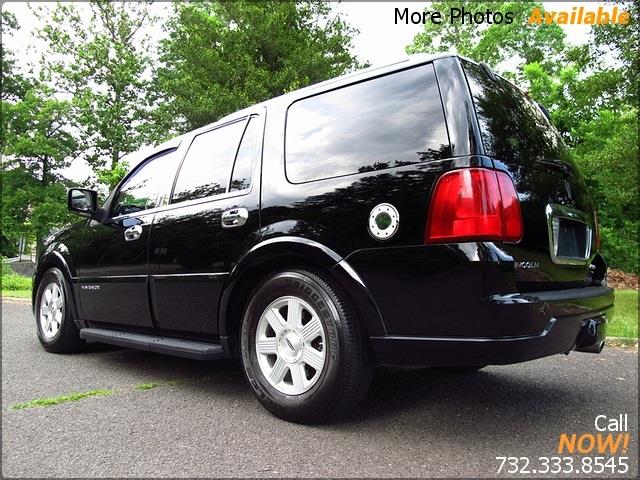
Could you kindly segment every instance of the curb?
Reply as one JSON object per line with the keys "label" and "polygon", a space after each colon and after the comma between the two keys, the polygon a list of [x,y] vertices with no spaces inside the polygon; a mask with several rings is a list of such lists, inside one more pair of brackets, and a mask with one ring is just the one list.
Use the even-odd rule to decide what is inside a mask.
{"label": "curb", "polygon": [[30,304],[31,300],[27,298],[15,297],[6,297],[2,296],[2,302],[5,303],[23,303]]}
{"label": "curb", "polygon": [[631,348],[638,348],[638,338],[614,337],[606,337],[605,342],[605,346],[617,346]]}

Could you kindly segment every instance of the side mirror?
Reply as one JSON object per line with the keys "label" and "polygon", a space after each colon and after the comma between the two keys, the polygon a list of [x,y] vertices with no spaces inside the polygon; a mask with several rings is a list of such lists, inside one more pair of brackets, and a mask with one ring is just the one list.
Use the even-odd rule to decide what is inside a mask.
{"label": "side mirror", "polygon": [[89,189],[76,188],[68,189],[67,196],[67,204],[69,210],[83,216],[89,217],[93,217],[97,210],[97,192]]}

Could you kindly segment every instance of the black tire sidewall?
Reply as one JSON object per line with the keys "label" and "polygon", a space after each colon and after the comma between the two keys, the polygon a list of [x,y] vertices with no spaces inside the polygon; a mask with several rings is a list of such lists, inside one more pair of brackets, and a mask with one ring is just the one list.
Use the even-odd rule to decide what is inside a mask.
{"label": "black tire sidewall", "polygon": [[[342,328],[340,306],[331,297],[330,293],[311,277],[297,271],[287,271],[275,275],[266,280],[255,292],[245,311],[241,334],[241,349],[243,365],[246,376],[261,403],[274,413],[289,418],[303,417],[331,402],[341,384],[342,377],[341,360],[345,350],[344,337],[341,333]],[[255,346],[256,331],[259,319],[266,307],[279,297],[293,295],[299,297],[313,307],[321,321],[325,330],[326,362],[320,377],[308,392],[298,395],[287,395],[277,390],[266,380],[259,366]]]}

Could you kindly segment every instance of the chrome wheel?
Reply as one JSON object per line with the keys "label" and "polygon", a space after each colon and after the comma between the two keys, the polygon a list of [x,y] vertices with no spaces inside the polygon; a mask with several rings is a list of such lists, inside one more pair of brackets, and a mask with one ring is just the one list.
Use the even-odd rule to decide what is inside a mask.
{"label": "chrome wheel", "polygon": [[287,395],[299,395],[308,391],[318,380],[325,365],[326,357],[325,344],[325,329],[320,319],[312,307],[302,299],[292,296],[285,296],[277,299],[266,308],[259,319],[256,333],[255,346],[259,366],[263,375],[274,388]]}
{"label": "chrome wheel", "polygon": [[42,335],[47,341],[52,339],[58,332],[61,326],[64,313],[64,298],[63,293],[58,284],[53,282],[46,285],[40,298],[39,313],[39,317]]}

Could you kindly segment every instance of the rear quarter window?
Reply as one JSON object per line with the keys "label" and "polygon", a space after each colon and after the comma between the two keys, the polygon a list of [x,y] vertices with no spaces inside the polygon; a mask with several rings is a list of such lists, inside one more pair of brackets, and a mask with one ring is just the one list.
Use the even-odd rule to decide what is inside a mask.
{"label": "rear quarter window", "polygon": [[515,161],[519,163],[526,163],[533,160],[552,159],[570,161],[569,154],[558,131],[550,123],[534,101],[510,82],[498,76],[492,79],[480,65],[462,59],[464,69],[474,102],[484,148],[486,154],[498,159]]}
{"label": "rear quarter window", "polygon": [[432,64],[428,64],[343,87],[294,102],[288,109],[285,139],[285,161],[287,178],[290,182],[299,183],[396,167],[449,157],[451,153],[441,101]]}

